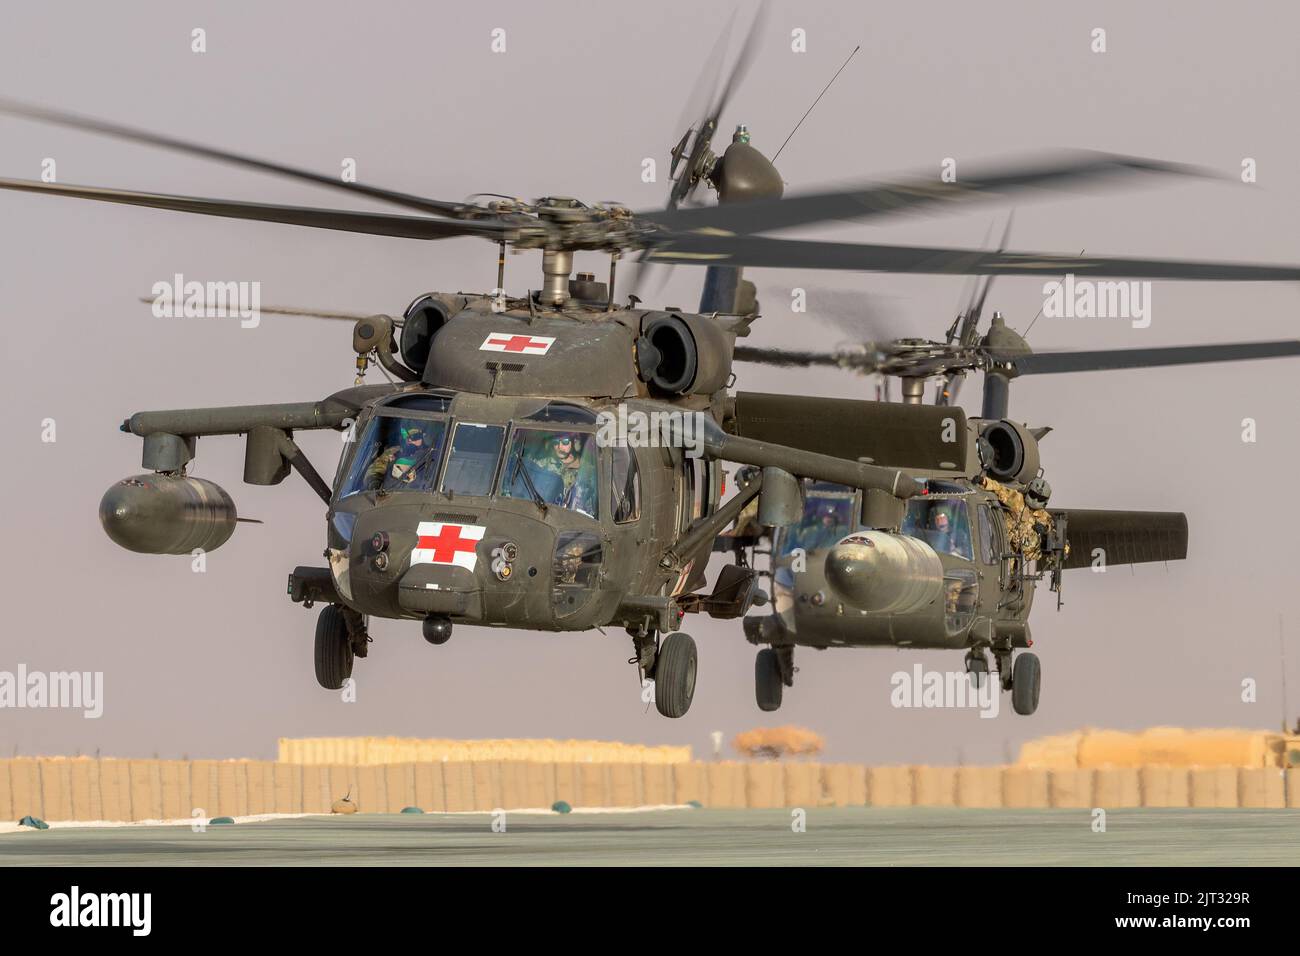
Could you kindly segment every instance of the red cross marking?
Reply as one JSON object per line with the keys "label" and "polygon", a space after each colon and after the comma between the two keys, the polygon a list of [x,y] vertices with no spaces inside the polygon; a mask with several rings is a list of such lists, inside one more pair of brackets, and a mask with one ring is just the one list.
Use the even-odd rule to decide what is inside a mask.
{"label": "red cross marking", "polygon": [[530,348],[543,348],[548,344],[544,341],[534,340],[532,336],[520,335],[513,335],[504,337],[495,335],[488,338],[488,345],[501,347],[508,352],[522,352]]}
{"label": "red cross marking", "polygon": [[417,549],[432,550],[434,563],[452,563],[457,552],[475,552],[478,540],[460,537],[461,526],[444,524],[437,535],[419,535]]}

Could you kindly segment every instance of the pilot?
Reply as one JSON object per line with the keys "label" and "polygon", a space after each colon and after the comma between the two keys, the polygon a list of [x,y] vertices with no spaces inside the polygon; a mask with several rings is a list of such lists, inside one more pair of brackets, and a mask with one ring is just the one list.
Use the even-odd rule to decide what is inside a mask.
{"label": "pilot", "polygon": [[549,450],[550,454],[539,463],[540,467],[557,475],[562,479],[562,492],[558,501],[554,503],[570,509],[578,509],[590,513],[595,499],[595,482],[583,454],[583,435],[570,433],[555,433],[550,440]]}
{"label": "pilot", "polygon": [[577,577],[582,566],[585,549],[581,541],[576,539],[569,544],[563,547],[557,555],[557,584],[578,584]]}
{"label": "pilot", "polygon": [[415,478],[415,465],[427,451],[424,429],[419,424],[400,427],[401,443],[387,448],[371,463],[366,472],[366,487],[370,490],[377,490],[384,486],[411,484]]}
{"label": "pilot", "polygon": [[951,520],[946,508],[934,508],[931,517],[930,543],[935,550],[941,553],[951,553],[954,541]]}
{"label": "pilot", "polygon": [[808,551],[832,547],[842,536],[836,511],[831,505],[820,510],[817,523],[803,531],[800,537],[803,548]]}

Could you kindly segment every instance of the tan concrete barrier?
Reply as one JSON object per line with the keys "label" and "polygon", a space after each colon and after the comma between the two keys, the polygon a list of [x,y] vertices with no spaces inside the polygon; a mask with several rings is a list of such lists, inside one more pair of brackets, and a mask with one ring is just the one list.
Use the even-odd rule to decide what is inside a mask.
{"label": "tan concrete barrier", "polygon": [[794,762],[784,764],[783,782],[784,788],[784,806],[808,808],[816,807],[822,804],[822,792],[819,765],[806,763]]}
{"label": "tan concrete barrier", "polygon": [[867,799],[866,767],[847,764],[830,764],[821,766],[821,783],[823,794],[831,805],[844,807],[853,806],[865,806]]}
{"label": "tan concrete barrier", "polygon": [[1142,805],[1139,774],[1138,768],[1131,767],[1121,768],[1101,768],[1094,771],[1094,796],[1095,806],[1105,808],[1128,807],[1137,807]]}
{"label": "tan concrete barrier", "polygon": [[1142,797],[1142,805],[1148,807],[1165,807],[1186,808],[1191,806],[1191,772],[1188,768],[1176,767],[1144,767],[1139,770],[1139,778]]}
{"label": "tan concrete barrier", "polygon": [[1029,741],[1021,747],[1019,765],[1043,769],[1175,767],[1218,767],[1255,768],[1288,766],[1290,752],[1300,747],[1300,736],[1255,730],[1156,727],[1136,732],[1091,729]]}
{"label": "tan concrete barrier", "polygon": [[651,806],[667,805],[674,803],[673,766],[668,764],[644,764],[643,769],[644,804]]}
{"label": "tan concrete barrier", "polygon": [[868,803],[872,806],[909,806],[914,804],[913,775],[913,767],[886,767],[868,768]]}
{"label": "tan concrete barrier", "polygon": [[680,763],[672,766],[674,786],[671,802],[679,804],[687,804],[693,802],[703,804],[707,796],[707,779],[705,773],[705,764],[697,763]]}
{"label": "tan concrete barrier", "polygon": [[1003,783],[1003,805],[1007,807],[1037,808],[1050,806],[1048,770],[1014,767],[1005,769]]}
{"label": "tan concrete barrier", "polygon": [[958,806],[974,808],[997,808],[1003,806],[1003,767],[986,767],[964,766],[957,769],[956,778],[956,797]]}
{"label": "tan concrete barrier", "polygon": [[1043,769],[1023,767],[887,767],[783,761],[660,763],[549,762],[501,760],[314,765],[238,760],[165,761],[80,758],[16,758],[0,761],[0,818],[14,820],[29,814],[51,820],[144,820],[274,813],[322,813],[345,794],[361,813],[396,813],[410,805],[435,813],[548,807],[560,799],[575,807],[627,807],[698,802],[710,808],[758,808],[852,806],[1005,807],[1010,808],[1231,807],[1300,809],[1300,769],[1141,767]]}
{"label": "tan concrete barrier", "polygon": [[1091,808],[1098,805],[1094,800],[1094,771],[1086,769],[1076,770],[1049,770],[1049,802],[1053,808]]}
{"label": "tan concrete barrier", "polygon": [[942,767],[918,766],[913,770],[914,792],[914,802],[916,806],[947,807],[956,806],[956,768]]}
{"label": "tan concrete barrier", "polygon": [[1286,785],[1285,772],[1280,768],[1261,768],[1257,769],[1240,769],[1238,779],[1239,806],[1247,808],[1282,808],[1286,806]]}
{"label": "tan concrete barrier", "polygon": [[1239,807],[1238,772],[1236,768],[1192,768],[1190,772],[1191,786],[1191,807]]}
{"label": "tan concrete barrier", "polygon": [[707,796],[703,802],[704,806],[712,808],[743,808],[745,804],[745,764],[727,761],[706,764]]}

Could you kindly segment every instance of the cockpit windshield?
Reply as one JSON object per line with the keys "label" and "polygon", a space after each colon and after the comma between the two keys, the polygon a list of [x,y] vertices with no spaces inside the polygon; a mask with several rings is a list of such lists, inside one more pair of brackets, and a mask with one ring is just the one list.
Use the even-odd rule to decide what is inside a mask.
{"label": "cockpit windshield", "polygon": [[371,419],[363,434],[340,494],[344,497],[362,491],[428,490],[432,488],[440,461],[446,426],[442,420],[379,415]]}
{"label": "cockpit windshield", "polygon": [[901,526],[902,533],[926,541],[937,553],[953,555],[968,560],[973,560],[971,529],[966,501],[959,498],[940,498],[914,497],[908,501],[908,508]]}
{"label": "cockpit windshield", "polygon": [[547,505],[557,506],[580,512],[594,518],[598,517],[597,448],[595,436],[588,433],[536,428],[519,428],[515,431],[506,460],[500,490],[502,497],[531,499]]}
{"label": "cockpit windshield", "polygon": [[836,494],[818,490],[809,490],[806,494],[802,518],[798,524],[785,530],[781,537],[780,555],[786,555],[798,548],[806,552],[829,548],[850,533],[853,528],[853,493],[846,488],[845,493]]}

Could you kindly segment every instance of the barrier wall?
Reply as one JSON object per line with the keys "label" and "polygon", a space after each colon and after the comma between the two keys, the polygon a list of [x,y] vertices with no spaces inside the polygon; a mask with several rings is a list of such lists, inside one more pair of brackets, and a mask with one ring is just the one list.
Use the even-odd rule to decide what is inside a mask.
{"label": "barrier wall", "polygon": [[27,814],[49,820],[161,820],[272,813],[324,813],[345,795],[364,813],[396,813],[411,805],[432,813],[549,807],[559,799],[577,808],[697,803],[709,808],[757,808],[849,806],[913,806],[991,808],[1192,807],[1300,808],[1300,769],[1159,767],[1051,770],[1021,767],[877,767],[799,762],[583,763],[492,760],[393,763],[388,765],[296,764],[247,760],[181,761],[49,757],[0,760],[0,821],[16,821]]}
{"label": "barrier wall", "polygon": [[1090,729],[1032,740],[1022,746],[1018,762],[1020,766],[1045,769],[1180,767],[1285,768],[1300,767],[1300,735],[1247,730],[1157,727],[1135,732]]}

